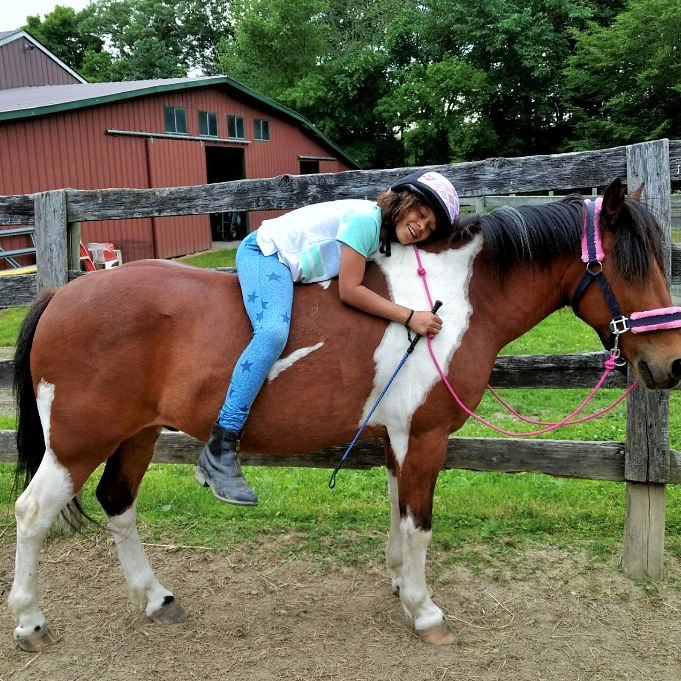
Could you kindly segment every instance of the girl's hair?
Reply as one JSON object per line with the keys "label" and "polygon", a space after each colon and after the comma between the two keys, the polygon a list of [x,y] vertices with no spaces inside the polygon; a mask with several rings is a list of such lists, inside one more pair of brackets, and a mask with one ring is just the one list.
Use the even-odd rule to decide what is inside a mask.
{"label": "girl's hair", "polygon": [[396,225],[406,214],[410,210],[425,204],[417,195],[407,190],[398,192],[387,191],[380,194],[376,200],[381,210],[382,216],[382,221],[380,233],[380,239],[381,243],[380,252],[390,257],[390,243],[397,240],[396,233]]}

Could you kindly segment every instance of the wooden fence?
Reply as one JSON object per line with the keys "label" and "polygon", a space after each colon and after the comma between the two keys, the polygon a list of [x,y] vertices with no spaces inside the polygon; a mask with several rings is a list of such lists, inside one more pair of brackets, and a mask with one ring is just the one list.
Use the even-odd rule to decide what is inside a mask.
{"label": "wooden fence", "polygon": [[[85,221],[253,210],[290,209],[309,203],[334,199],[373,197],[378,190],[406,173],[402,170],[349,171],[335,174],[292,176],[185,187],[157,189],[57,190],[30,195],[0,197],[0,225],[35,225],[37,275],[0,278],[0,307],[29,304],[39,290],[65,284],[69,279],[79,275],[80,222]],[[516,442],[497,438],[451,438],[444,467],[485,471],[540,472],[555,475],[626,482],[627,492],[623,561],[625,573],[632,578],[663,576],[663,561],[666,484],[681,482],[681,454],[668,448],[668,392],[638,390],[628,400],[626,442],[591,442],[544,440]],[[661,140],[591,152],[481,161],[430,168],[446,174],[464,198],[606,185],[618,176],[634,189],[644,180],[646,202],[669,233],[671,178],[681,179],[681,141]],[[498,387],[554,388],[558,386],[584,388],[593,386],[602,372],[603,353],[558,356],[506,357],[497,360],[490,383]],[[244,464],[321,467],[333,467],[344,448],[340,445],[320,452],[272,457],[244,455]],[[181,433],[163,433],[156,450],[155,462],[194,463],[201,444]],[[364,468],[383,465],[383,448],[376,440],[359,443],[347,467]],[[0,461],[15,461],[16,453],[13,431],[0,431]],[[668,268],[673,280],[681,281],[681,247],[672,247],[668,234]],[[7,386],[12,374],[12,361],[0,362],[0,385]],[[615,375],[605,387],[625,388],[626,379]]]}

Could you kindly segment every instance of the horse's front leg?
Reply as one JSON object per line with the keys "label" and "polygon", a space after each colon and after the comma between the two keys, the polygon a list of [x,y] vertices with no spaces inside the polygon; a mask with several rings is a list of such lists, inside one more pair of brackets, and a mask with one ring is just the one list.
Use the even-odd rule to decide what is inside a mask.
{"label": "horse's front leg", "polygon": [[400,517],[399,525],[402,549],[402,562],[399,583],[399,591],[402,605],[417,634],[426,642],[440,645],[454,643],[456,638],[449,628],[442,610],[433,602],[426,580],[426,556],[432,534],[432,507],[434,490],[438,474],[442,467],[446,450],[447,436],[429,434],[419,436],[411,434],[406,455],[398,470],[397,483],[398,505]]}
{"label": "horse's front leg", "polygon": [[388,490],[391,510],[389,534],[385,552],[387,569],[392,581],[393,594],[399,594],[401,581],[403,560],[401,523],[398,489],[398,478],[399,468],[387,436],[384,441],[386,460]]}

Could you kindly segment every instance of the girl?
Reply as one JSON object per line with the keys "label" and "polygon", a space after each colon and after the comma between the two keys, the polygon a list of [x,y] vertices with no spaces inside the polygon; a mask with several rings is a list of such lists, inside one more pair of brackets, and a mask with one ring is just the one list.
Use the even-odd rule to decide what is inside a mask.
{"label": "girl", "polygon": [[250,410],[272,366],[282,352],[288,339],[294,282],[311,283],[339,276],[339,294],[343,302],[363,311],[404,325],[418,334],[439,333],[442,320],[430,311],[414,311],[385,298],[362,285],[367,258],[378,250],[389,256],[391,241],[410,244],[448,235],[459,212],[459,200],[453,185],[440,173],[419,171],[402,178],[374,201],[349,199],[310,205],[264,223],[244,239],[236,254],[237,271],[245,307],[253,328],[253,337],[235,366],[227,396],[211,435],[198,460],[195,477],[199,484],[210,487],[216,498],[223,502],[244,505],[255,505],[259,499],[243,478],[237,456],[239,439]]}

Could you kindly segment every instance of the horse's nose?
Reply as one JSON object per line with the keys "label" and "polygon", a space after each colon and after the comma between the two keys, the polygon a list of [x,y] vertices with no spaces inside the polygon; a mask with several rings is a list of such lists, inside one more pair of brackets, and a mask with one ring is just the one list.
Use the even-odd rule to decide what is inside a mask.
{"label": "horse's nose", "polygon": [[681,380],[681,359],[677,359],[672,362],[671,372],[673,376],[677,381]]}

